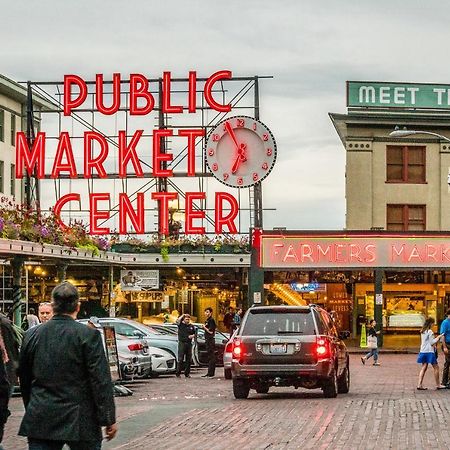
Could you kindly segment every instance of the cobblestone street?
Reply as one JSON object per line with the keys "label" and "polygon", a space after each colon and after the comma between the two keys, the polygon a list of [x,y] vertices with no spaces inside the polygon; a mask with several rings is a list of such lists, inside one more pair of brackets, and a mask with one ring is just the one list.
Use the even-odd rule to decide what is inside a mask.
{"label": "cobblestone street", "polygon": [[[423,448],[446,449],[450,448],[450,390],[435,391],[431,370],[426,374],[425,384],[427,391],[416,391],[418,366],[415,362],[416,355],[394,354],[380,355],[381,367],[362,366],[358,355],[351,355],[352,383],[350,393],[333,399],[323,399],[321,391],[273,387],[268,395],[260,395],[252,391],[248,400],[234,400],[231,382],[222,378],[223,369],[219,368],[215,379],[200,379],[203,370],[194,371],[191,379],[168,377],[139,382],[133,386],[134,396],[117,398],[119,433],[115,440],[103,446],[107,449],[287,449],[388,449]],[[14,398],[11,405],[12,415],[7,425],[4,445],[6,450],[26,449],[26,441],[15,436],[23,411],[20,398]]]}

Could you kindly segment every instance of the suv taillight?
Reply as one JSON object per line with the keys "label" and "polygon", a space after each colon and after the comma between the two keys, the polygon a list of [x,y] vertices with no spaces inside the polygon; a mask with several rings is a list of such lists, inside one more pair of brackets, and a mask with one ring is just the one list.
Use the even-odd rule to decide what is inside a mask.
{"label": "suv taillight", "polygon": [[143,345],[140,343],[136,343],[128,345],[129,350],[132,351],[138,351],[143,350]]}
{"label": "suv taillight", "polygon": [[233,348],[233,342],[231,341],[227,343],[225,349],[225,353],[231,353]]}
{"label": "suv taillight", "polygon": [[243,350],[243,346],[241,342],[239,340],[235,340],[233,343],[233,345],[232,356],[235,358],[240,358],[242,355]]}
{"label": "suv taillight", "polygon": [[330,354],[330,349],[328,340],[322,337],[317,337],[316,342],[316,353],[317,357],[321,358],[325,358],[329,356]]}

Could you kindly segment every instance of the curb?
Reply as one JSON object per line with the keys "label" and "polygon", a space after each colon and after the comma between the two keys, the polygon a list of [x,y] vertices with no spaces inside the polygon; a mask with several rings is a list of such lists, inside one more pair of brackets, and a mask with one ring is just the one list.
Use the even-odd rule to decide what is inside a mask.
{"label": "curb", "polygon": [[[398,348],[400,349],[384,348],[379,348],[379,351],[383,353],[384,354],[419,354],[418,350],[414,349],[402,348],[404,349]],[[349,348],[347,349],[349,354],[364,354],[368,353],[369,349],[357,348]]]}

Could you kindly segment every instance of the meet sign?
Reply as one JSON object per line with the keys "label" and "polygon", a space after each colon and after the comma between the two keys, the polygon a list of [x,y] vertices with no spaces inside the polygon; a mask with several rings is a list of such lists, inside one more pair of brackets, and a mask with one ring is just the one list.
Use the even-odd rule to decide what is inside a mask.
{"label": "meet sign", "polygon": [[358,81],[347,81],[347,107],[354,107],[398,108],[421,109],[450,109],[450,85],[438,84],[412,83],[382,82]]}

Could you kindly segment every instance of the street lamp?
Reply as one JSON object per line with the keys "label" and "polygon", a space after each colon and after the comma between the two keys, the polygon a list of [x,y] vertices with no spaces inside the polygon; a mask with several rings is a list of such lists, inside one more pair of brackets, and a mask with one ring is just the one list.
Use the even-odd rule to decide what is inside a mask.
{"label": "street lamp", "polygon": [[389,136],[394,137],[398,137],[398,138],[411,136],[412,135],[430,135],[446,141],[450,143],[450,138],[447,137],[437,133],[427,131],[415,130],[408,130],[404,129],[402,130],[398,129],[393,131],[389,134]]}

